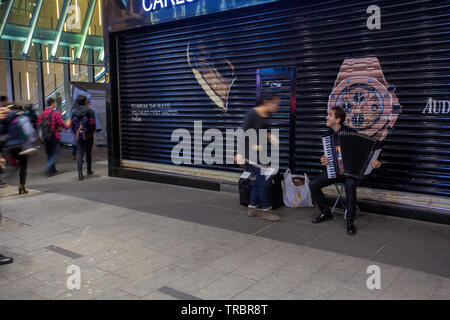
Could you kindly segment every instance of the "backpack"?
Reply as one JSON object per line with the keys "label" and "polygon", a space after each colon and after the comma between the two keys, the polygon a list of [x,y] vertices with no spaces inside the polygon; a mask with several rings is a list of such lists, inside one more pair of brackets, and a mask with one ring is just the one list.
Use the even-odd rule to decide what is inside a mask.
{"label": "backpack", "polygon": [[89,119],[86,113],[84,116],[74,117],[74,121],[75,135],[77,141],[83,141],[87,140],[89,133]]}
{"label": "backpack", "polygon": [[39,126],[40,130],[40,134],[43,141],[52,141],[56,139],[56,135],[51,126],[51,122],[52,114],[54,111],[53,109],[46,118],[43,118]]}

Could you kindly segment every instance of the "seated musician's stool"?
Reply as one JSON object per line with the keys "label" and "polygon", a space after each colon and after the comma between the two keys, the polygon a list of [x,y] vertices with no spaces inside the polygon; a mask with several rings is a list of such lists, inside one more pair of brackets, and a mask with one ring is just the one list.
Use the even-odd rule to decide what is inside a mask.
{"label": "seated musician's stool", "polygon": [[[345,193],[345,185],[342,183],[335,183],[335,185],[338,195],[336,200],[331,210],[332,214],[336,213],[344,215],[344,219],[346,216],[347,210],[345,201],[343,200],[343,196]],[[362,215],[361,211],[358,205],[356,203],[356,210],[355,214],[357,214]],[[337,206],[340,201],[343,209],[341,209],[337,208]]]}

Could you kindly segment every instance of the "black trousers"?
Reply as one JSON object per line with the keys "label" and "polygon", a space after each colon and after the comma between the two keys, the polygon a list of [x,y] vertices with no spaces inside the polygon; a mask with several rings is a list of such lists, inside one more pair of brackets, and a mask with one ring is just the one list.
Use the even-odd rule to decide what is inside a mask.
{"label": "black trousers", "polygon": [[25,155],[19,155],[19,153],[23,150],[19,147],[17,148],[11,148],[10,151],[12,157],[18,160],[20,168],[19,175],[19,183],[24,185],[26,184],[27,172],[28,157]]}
{"label": "black trousers", "polygon": [[330,213],[330,208],[328,203],[321,189],[329,185],[336,183],[343,183],[345,187],[346,197],[347,212],[346,216],[346,220],[353,221],[355,217],[356,205],[356,200],[357,196],[356,194],[357,180],[353,178],[349,177],[345,177],[333,179],[329,179],[325,169],[322,173],[310,182],[310,188],[313,198],[317,204],[321,212],[326,214]]}
{"label": "black trousers", "polygon": [[82,170],[83,164],[84,154],[86,154],[86,158],[87,170],[88,173],[92,171],[92,155],[93,141],[93,137],[92,137],[85,140],[81,140],[77,141],[77,161],[78,173],[81,177],[83,171]]}

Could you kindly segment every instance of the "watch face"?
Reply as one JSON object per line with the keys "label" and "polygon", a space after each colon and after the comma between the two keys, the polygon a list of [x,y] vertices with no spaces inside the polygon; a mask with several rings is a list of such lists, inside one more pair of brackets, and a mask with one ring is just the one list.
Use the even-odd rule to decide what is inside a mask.
{"label": "watch face", "polygon": [[188,44],[187,49],[187,60],[198,83],[209,97],[223,112],[227,112],[230,91],[233,84],[237,77],[233,66],[230,60],[218,54],[215,54],[209,51],[207,47],[202,43],[197,43],[197,45],[192,45]]}
{"label": "watch face", "polygon": [[[393,101],[392,95],[388,91],[379,81],[370,77],[360,76],[358,77],[351,77],[344,80],[337,86],[333,90],[329,97],[328,108],[339,107],[343,109],[346,113],[346,125],[357,130],[358,132],[373,136],[380,138],[380,131],[387,127],[389,124]],[[382,134],[383,138],[386,134]]]}

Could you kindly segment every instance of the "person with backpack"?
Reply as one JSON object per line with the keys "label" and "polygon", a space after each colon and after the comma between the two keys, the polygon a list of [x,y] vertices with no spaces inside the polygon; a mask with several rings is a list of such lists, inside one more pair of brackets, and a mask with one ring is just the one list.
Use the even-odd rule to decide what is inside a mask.
{"label": "person with backpack", "polygon": [[[2,144],[1,148],[6,147],[10,152],[12,158],[18,161],[20,170],[19,173],[19,186],[18,188],[19,194],[25,194],[29,192],[25,188],[27,173],[28,155],[35,152],[29,143],[33,138],[32,126],[28,119],[24,114],[20,106],[16,105],[10,105],[1,109],[0,114],[0,134],[3,138],[1,144]],[[31,127],[31,134],[29,130]]]}
{"label": "person with backpack", "polygon": [[60,111],[56,110],[56,102],[53,98],[49,98],[47,102],[48,107],[38,116],[36,124],[40,131],[40,135],[46,151],[48,159],[45,169],[48,176],[58,174],[55,165],[60,149],[60,133],[61,129],[66,129],[70,128],[71,123],[70,119],[64,122]]}
{"label": "person with backpack", "polygon": [[72,129],[77,142],[77,159],[78,177],[80,181],[84,179],[82,167],[84,155],[86,153],[87,175],[93,175],[92,166],[92,151],[94,139],[94,135],[96,128],[95,112],[89,107],[89,101],[87,97],[83,95],[79,95],[72,111]]}

